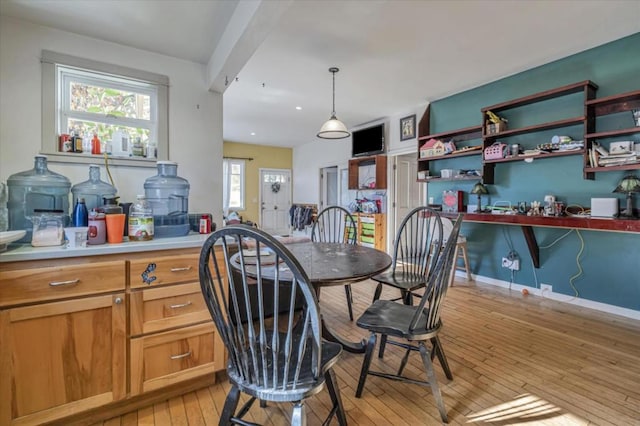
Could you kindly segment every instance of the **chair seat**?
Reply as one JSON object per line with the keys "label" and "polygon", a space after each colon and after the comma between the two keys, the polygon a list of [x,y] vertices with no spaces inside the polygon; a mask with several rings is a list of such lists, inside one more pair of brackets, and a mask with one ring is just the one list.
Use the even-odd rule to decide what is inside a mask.
{"label": "chair seat", "polygon": [[374,276],[370,279],[407,291],[413,291],[424,287],[427,281],[427,277],[421,274],[409,273],[398,270],[394,271],[390,270]]}
{"label": "chair seat", "polygon": [[428,339],[430,334],[435,334],[440,327],[440,324],[435,328],[431,330],[426,329],[428,309],[424,308],[425,315],[421,316],[419,322],[414,330],[410,330],[410,325],[417,310],[417,306],[410,306],[387,300],[377,300],[363,313],[357,321],[357,325],[372,332],[392,336],[401,337],[409,340],[418,339]]}
{"label": "chair seat", "polygon": [[[292,344],[293,350],[291,363],[292,367],[285,379],[283,372],[278,373],[278,382],[265,384],[262,377],[247,381],[232,368],[230,363],[227,369],[229,380],[242,391],[261,400],[278,402],[289,401],[299,401],[322,390],[325,380],[324,373],[337,362],[342,351],[340,344],[323,340],[321,351],[321,367],[319,377],[313,377],[311,364],[312,360],[312,354],[310,350],[305,351],[295,389],[291,389],[287,384],[293,383],[296,372],[295,366],[298,365],[296,348],[300,339],[294,339]],[[268,346],[265,352],[266,369],[272,368],[272,352]],[[258,375],[262,375],[263,367],[263,359],[259,357],[259,361],[257,367]],[[284,365],[284,351],[280,350],[278,354],[279,360],[278,365]],[[282,343],[286,335],[280,333]],[[271,342],[271,336],[267,336],[266,342]],[[251,370],[255,371],[251,365]]]}

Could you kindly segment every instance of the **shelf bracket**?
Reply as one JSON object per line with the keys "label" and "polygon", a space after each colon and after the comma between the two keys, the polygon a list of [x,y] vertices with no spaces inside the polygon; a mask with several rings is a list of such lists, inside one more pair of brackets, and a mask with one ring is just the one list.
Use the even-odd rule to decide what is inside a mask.
{"label": "shelf bracket", "polygon": [[524,235],[534,267],[536,268],[540,268],[540,257],[539,248],[532,226],[521,226]]}

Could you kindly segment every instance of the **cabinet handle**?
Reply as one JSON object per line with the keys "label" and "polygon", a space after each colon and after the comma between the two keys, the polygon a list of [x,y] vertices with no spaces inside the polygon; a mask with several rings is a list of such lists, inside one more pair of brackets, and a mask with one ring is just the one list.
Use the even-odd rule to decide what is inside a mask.
{"label": "cabinet handle", "polygon": [[174,309],[186,307],[192,305],[192,303],[191,301],[187,301],[186,303],[170,305],[169,307],[172,309]]}
{"label": "cabinet handle", "polygon": [[171,268],[170,270],[171,272],[175,272],[188,271],[192,269],[191,265],[186,267],[181,267]]}
{"label": "cabinet handle", "polygon": [[55,282],[51,282],[50,281],[49,286],[55,287],[56,286],[73,285],[76,284],[80,282],[80,279],[73,279],[75,280],[61,281]]}
{"label": "cabinet handle", "polygon": [[122,301],[123,301],[121,297],[117,297],[114,302],[118,305],[122,303]]}
{"label": "cabinet handle", "polygon": [[181,359],[183,358],[190,357],[192,353],[193,352],[189,351],[188,352],[178,355],[176,355],[170,356],[170,359],[173,360]]}

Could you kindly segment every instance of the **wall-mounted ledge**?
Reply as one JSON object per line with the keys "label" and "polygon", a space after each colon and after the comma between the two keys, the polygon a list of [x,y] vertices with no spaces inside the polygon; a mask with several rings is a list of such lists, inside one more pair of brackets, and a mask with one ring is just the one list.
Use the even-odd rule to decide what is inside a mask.
{"label": "wall-mounted ledge", "polygon": [[[464,221],[469,222],[513,225],[517,225],[521,226],[533,263],[536,268],[540,268],[540,262],[539,247],[533,231],[533,227],[546,227],[579,229],[595,231],[621,232],[628,233],[640,233],[640,220],[626,219],[619,219],[595,218],[575,216],[564,216],[560,217],[546,216],[532,216],[513,214],[488,214],[464,213]],[[446,216],[454,218],[456,214],[443,214]]]}

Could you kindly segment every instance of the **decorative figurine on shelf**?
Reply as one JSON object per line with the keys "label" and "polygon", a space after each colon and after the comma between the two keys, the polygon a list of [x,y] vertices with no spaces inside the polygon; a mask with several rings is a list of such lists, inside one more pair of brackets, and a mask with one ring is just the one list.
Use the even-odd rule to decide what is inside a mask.
{"label": "decorative figurine on shelf", "polygon": [[541,208],[541,203],[538,201],[532,201],[531,204],[531,208],[527,214],[527,215],[532,216],[538,216],[542,215]]}

